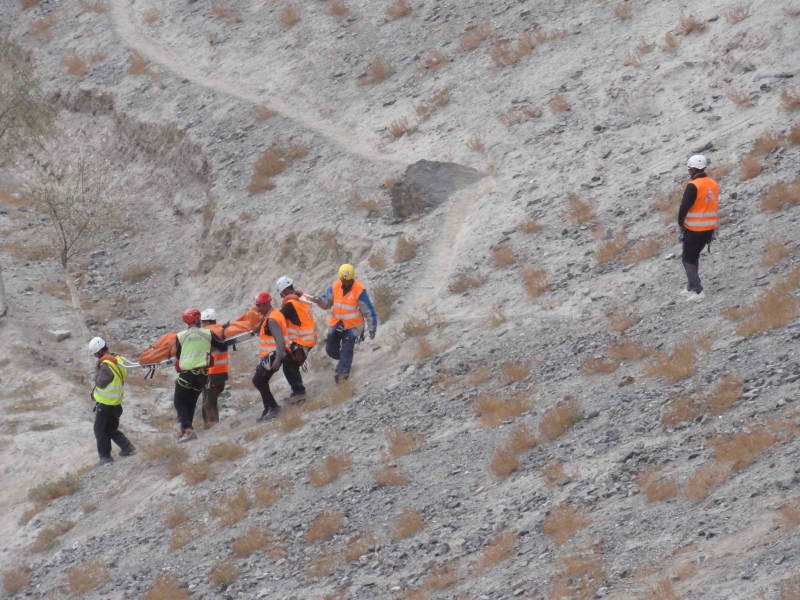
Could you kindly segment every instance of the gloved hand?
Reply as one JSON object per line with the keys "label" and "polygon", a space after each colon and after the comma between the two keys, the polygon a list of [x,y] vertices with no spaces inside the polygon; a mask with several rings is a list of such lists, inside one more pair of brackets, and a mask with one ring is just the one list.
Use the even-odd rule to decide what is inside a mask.
{"label": "gloved hand", "polygon": [[375,331],[371,331],[370,330],[369,335],[370,340],[374,340],[376,333]]}
{"label": "gloved hand", "polygon": [[178,373],[180,373],[180,363],[178,359],[176,359],[174,365],[175,371]]}

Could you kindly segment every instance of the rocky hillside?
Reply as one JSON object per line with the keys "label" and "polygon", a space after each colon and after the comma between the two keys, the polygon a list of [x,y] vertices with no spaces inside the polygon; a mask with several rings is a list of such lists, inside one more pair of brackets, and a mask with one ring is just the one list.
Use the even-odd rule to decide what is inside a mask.
{"label": "rocky hillside", "polygon": [[[0,32],[29,53],[56,111],[60,137],[0,165],[0,254],[10,310],[0,324],[2,513],[0,558],[5,593],[44,598],[177,598],[482,599],[525,598],[715,599],[800,599],[798,424],[800,263],[797,220],[800,201],[800,58],[796,41],[800,4],[720,1],[687,10],[658,2],[367,2],[363,0],[243,1],[7,0],[0,5]],[[321,293],[344,261],[352,262],[380,308],[379,336],[358,346],[351,385],[333,387],[333,364],[320,348],[312,353],[308,401],[268,426],[255,424],[261,405],[248,380],[258,356],[254,343],[238,345],[220,423],[183,449],[173,445],[172,370],[145,381],[135,372],[127,385],[123,428],[141,452],[96,469],[85,339],[101,334],[129,357],[177,326],[185,306],[215,307],[226,320],[247,310],[253,294],[288,273],[305,292]],[[67,278],[46,242],[53,223],[27,199],[35,162],[59,165],[81,152],[114,174],[109,191],[119,208],[100,245],[70,262]],[[684,281],[675,217],[686,176],[686,157],[704,152],[722,192],[720,237],[700,259],[706,298],[689,304],[678,294]],[[276,376],[279,402],[289,388]]]}

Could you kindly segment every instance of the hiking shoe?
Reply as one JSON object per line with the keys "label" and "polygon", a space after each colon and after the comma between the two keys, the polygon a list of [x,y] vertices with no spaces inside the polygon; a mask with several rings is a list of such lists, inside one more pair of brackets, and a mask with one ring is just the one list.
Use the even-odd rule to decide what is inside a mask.
{"label": "hiking shoe", "polygon": [[296,404],[305,401],[306,394],[305,390],[301,392],[293,392],[286,398],[285,402],[292,404]]}
{"label": "hiking shoe", "polygon": [[174,437],[176,440],[180,440],[183,436],[185,431],[182,427],[178,432],[174,433]]}
{"label": "hiking shoe", "polygon": [[185,443],[189,441],[196,440],[197,438],[195,431],[192,429],[185,429],[183,436],[176,443]]}
{"label": "hiking shoe", "polygon": [[687,298],[691,295],[696,293],[692,291],[685,287],[681,289],[680,294],[682,296]]}
{"label": "hiking shoe", "polygon": [[261,422],[273,419],[277,417],[281,409],[280,405],[263,411],[262,415],[257,419],[257,422]]}
{"label": "hiking shoe", "polygon": [[99,466],[109,465],[114,463],[114,461],[112,457],[106,457],[104,458],[100,458],[98,463],[98,467]]}
{"label": "hiking shoe", "polygon": [[136,453],[138,451],[137,450],[133,444],[130,444],[124,448],[119,452],[119,456],[124,457],[130,456]]}
{"label": "hiking shoe", "polygon": [[337,372],[334,377],[335,383],[338,384],[342,382],[347,381],[349,378],[349,372],[337,373],[339,372]]}
{"label": "hiking shoe", "polygon": [[703,299],[704,297],[704,292],[696,293],[698,292],[691,292],[689,296],[686,297],[687,301],[699,301]]}

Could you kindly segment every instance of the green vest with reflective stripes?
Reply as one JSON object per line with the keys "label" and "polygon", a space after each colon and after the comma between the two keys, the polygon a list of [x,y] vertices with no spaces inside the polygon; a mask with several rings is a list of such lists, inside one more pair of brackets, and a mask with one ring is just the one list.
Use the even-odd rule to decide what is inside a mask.
{"label": "green vest with reflective stripes", "polygon": [[100,364],[106,364],[111,370],[114,376],[113,380],[107,387],[103,388],[95,387],[93,393],[93,397],[95,401],[102,404],[114,406],[122,404],[124,382],[127,376],[127,371],[122,365],[116,364],[110,360],[105,360]]}
{"label": "green vest with reflective stripes", "polygon": [[209,363],[209,359],[211,351],[211,334],[210,330],[203,328],[191,328],[177,333],[178,340],[181,344],[180,367],[180,371],[190,371],[196,369],[206,368]]}

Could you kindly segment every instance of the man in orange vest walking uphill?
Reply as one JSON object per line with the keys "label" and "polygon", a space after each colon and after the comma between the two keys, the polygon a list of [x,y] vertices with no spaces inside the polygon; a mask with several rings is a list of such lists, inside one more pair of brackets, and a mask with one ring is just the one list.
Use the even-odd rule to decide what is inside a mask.
{"label": "man in orange vest walking uphill", "polygon": [[[219,421],[218,397],[225,390],[225,383],[228,379],[228,372],[229,354],[227,350],[223,352],[212,347],[213,364],[208,369],[208,381],[202,393],[202,417],[206,430]],[[212,307],[201,311],[201,327],[206,328],[217,323],[217,313]]]}
{"label": "man in orange vest walking uphill", "polygon": [[270,380],[286,358],[288,341],[288,333],[286,321],[282,313],[271,306],[272,298],[268,292],[259,292],[255,298],[256,309],[263,317],[262,322],[253,329],[253,334],[258,333],[260,360],[252,377],[253,386],[260,392],[264,409],[257,421],[263,421],[277,417],[281,409],[277,403],[270,389]]}
{"label": "man in orange vest walking uphill", "polygon": [[323,310],[331,309],[328,325],[328,335],[326,343],[326,353],[332,358],[338,361],[335,377],[336,383],[347,380],[352,365],[355,343],[358,338],[364,339],[366,326],[370,339],[374,339],[378,323],[375,311],[365,288],[361,282],[355,279],[355,271],[353,265],[345,264],[338,269],[339,279],[332,284],[321,297],[311,298]]}
{"label": "man in orange vest walking uphill", "polygon": [[312,348],[316,345],[316,324],[312,314],[310,302],[303,292],[295,290],[293,279],[283,275],[276,283],[276,289],[283,300],[281,311],[286,321],[289,345],[287,354],[283,364],[283,373],[292,390],[289,402],[302,400],[306,393],[300,370]]}
{"label": "man in orange vest walking uphill", "polygon": [[688,286],[680,292],[689,300],[700,301],[704,296],[699,271],[699,257],[704,247],[712,243],[718,224],[718,205],[719,191],[718,184],[704,172],[708,162],[703,155],[694,155],[687,161],[688,170],[691,181],[686,185],[678,216],[678,223],[682,230],[683,252],[682,258],[688,281]]}

